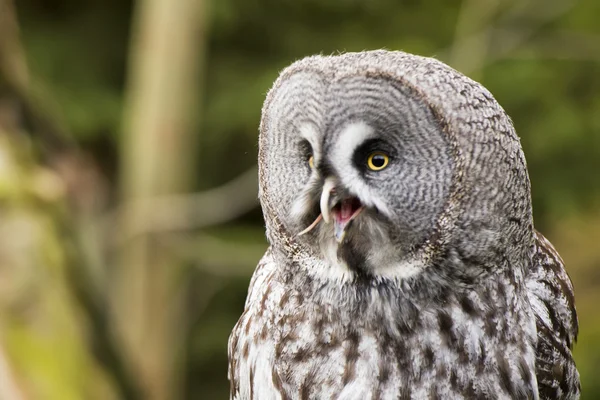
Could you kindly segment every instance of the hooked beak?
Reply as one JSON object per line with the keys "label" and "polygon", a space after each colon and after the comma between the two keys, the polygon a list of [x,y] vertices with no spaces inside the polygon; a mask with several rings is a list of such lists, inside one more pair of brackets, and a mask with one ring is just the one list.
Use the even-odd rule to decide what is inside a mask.
{"label": "hooked beak", "polygon": [[320,200],[320,207],[324,222],[328,224],[331,220],[331,208],[330,204],[331,196],[335,186],[335,182],[329,177],[324,183]]}

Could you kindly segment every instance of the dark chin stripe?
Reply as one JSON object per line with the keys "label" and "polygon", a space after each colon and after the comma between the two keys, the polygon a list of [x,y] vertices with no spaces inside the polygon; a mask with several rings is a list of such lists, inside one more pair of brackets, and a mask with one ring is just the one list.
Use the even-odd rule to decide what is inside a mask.
{"label": "dark chin stripe", "polygon": [[344,241],[338,248],[337,254],[338,259],[342,260],[347,264],[349,269],[357,274],[357,275],[366,277],[368,269],[366,263],[366,258],[363,252],[359,251],[353,247],[352,242]]}

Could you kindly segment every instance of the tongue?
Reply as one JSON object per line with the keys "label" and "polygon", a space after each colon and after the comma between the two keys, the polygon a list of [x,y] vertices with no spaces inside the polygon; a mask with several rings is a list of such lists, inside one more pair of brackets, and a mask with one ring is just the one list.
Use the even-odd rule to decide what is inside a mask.
{"label": "tongue", "polygon": [[352,216],[355,210],[353,206],[353,201],[351,200],[345,200],[340,204],[340,208],[339,219],[343,222],[347,222]]}
{"label": "tongue", "polygon": [[356,211],[355,203],[352,199],[348,199],[341,202],[338,212],[334,212],[334,233],[337,241],[340,242],[343,240],[345,233],[345,229],[348,224]]}

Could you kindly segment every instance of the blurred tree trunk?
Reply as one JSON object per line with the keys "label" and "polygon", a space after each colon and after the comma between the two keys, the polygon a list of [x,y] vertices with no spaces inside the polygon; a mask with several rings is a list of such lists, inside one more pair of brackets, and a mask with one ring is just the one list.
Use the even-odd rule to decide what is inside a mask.
{"label": "blurred tree trunk", "polygon": [[[198,79],[204,47],[204,2],[200,0],[142,0],[137,3],[130,52],[128,83],[124,124],[124,137],[121,149],[122,180],[120,187],[124,205],[144,212],[123,215],[120,227],[128,238],[127,232],[139,232],[136,228],[141,222],[136,220],[136,215],[146,215],[153,210],[144,210],[156,196],[190,191],[197,134],[192,130],[192,112],[198,109]],[[118,266],[113,275],[112,310],[119,336],[145,398],[161,400],[182,398],[185,357],[183,353],[188,328],[185,305],[188,290],[185,265],[161,243],[162,233],[143,232],[129,239],[121,248]]]}

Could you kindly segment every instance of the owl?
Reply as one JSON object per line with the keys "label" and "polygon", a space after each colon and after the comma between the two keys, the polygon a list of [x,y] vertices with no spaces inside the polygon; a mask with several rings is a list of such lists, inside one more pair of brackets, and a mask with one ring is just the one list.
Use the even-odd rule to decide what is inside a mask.
{"label": "owl", "polygon": [[259,141],[259,195],[270,245],[252,277],[244,311],[229,339],[229,376],[232,399],[578,399],[580,391],[579,377],[571,352],[579,330],[572,285],[557,251],[533,226],[530,186],[524,155],[510,119],[487,89],[437,60],[400,52],[372,51],[328,56],[313,56],[294,63],[283,71],[268,94],[263,107]]}

